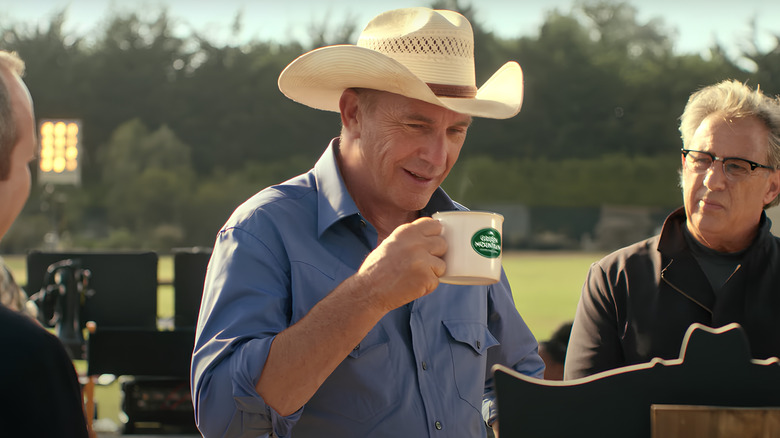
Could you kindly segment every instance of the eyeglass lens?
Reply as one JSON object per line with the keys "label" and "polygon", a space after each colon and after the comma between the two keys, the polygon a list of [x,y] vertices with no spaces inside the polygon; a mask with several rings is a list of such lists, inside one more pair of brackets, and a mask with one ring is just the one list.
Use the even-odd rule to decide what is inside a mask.
{"label": "eyeglass lens", "polygon": [[[698,174],[702,174],[707,172],[713,164],[713,158],[710,154],[698,151],[688,151],[686,157],[686,162],[690,170]],[[722,160],[722,167],[725,174],[730,177],[739,178],[745,177],[751,173],[751,164],[745,160],[737,158],[729,158]]]}

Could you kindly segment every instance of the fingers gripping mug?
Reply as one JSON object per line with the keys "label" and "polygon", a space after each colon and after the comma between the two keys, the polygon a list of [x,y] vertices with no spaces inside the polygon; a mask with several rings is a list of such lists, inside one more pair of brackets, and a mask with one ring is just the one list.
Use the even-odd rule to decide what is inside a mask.
{"label": "fingers gripping mug", "polygon": [[500,280],[502,257],[502,232],[503,216],[497,213],[472,211],[449,211],[433,213],[432,218],[441,222],[443,228],[442,235],[448,243],[448,249],[443,258],[446,264],[445,272],[439,279],[444,283],[463,285],[484,285],[496,283]]}

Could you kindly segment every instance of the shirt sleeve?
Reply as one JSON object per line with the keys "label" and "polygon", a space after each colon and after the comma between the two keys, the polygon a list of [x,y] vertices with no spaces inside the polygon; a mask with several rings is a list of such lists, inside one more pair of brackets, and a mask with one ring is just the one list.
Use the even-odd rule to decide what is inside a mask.
{"label": "shirt sleeve", "polygon": [[568,380],[583,377],[621,366],[624,361],[617,320],[615,303],[612,288],[607,274],[600,263],[594,263],[589,270],[578,305],[566,354],[564,373],[564,379]]}
{"label": "shirt sleeve", "polygon": [[487,424],[492,424],[498,415],[492,369],[493,365],[500,364],[510,367],[522,374],[542,379],[544,371],[544,363],[538,353],[538,345],[537,341],[517,310],[507,278],[502,270],[501,281],[489,287],[488,328],[501,344],[488,350],[488,365],[482,411],[483,418]]}
{"label": "shirt sleeve", "polygon": [[192,395],[198,427],[205,438],[214,436],[245,437],[267,436],[271,431],[278,437],[289,436],[303,409],[287,417],[281,416],[266,404],[255,388],[275,335],[289,326],[289,272],[268,247],[252,235],[235,227],[221,231],[214,248],[206,276],[191,369]]}

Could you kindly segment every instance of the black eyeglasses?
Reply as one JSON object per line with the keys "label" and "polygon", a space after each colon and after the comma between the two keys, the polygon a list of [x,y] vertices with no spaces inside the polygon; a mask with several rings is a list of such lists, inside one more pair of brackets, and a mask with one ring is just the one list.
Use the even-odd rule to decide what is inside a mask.
{"label": "black eyeglasses", "polygon": [[715,161],[721,161],[723,171],[729,180],[739,180],[752,174],[758,168],[762,168],[774,171],[774,167],[760,164],[746,159],[734,157],[719,157],[709,152],[685,149],[681,149],[682,154],[685,158],[686,168],[697,174],[704,174],[710,169]]}

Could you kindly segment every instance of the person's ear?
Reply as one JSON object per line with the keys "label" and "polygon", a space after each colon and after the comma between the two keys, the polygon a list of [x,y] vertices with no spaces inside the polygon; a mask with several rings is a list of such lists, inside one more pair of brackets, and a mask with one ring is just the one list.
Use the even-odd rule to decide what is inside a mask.
{"label": "person's ear", "polygon": [[359,120],[359,104],[358,93],[353,89],[346,89],[342,94],[339,101],[339,106],[342,125],[352,136],[357,136],[360,131]]}
{"label": "person's ear", "polygon": [[763,200],[765,205],[773,201],[780,193],[780,170],[776,170],[770,174],[767,189]]}

